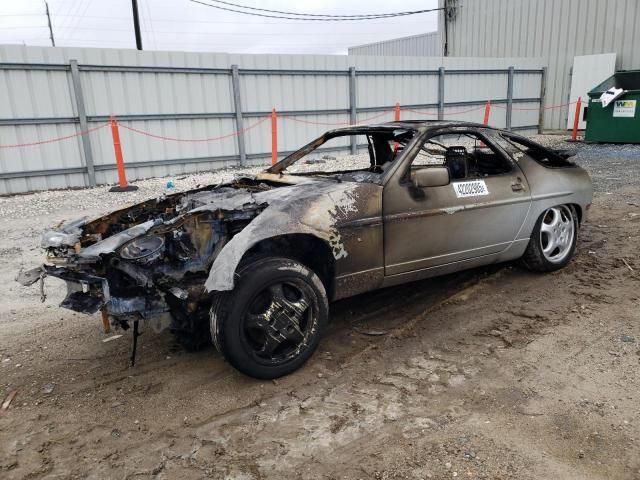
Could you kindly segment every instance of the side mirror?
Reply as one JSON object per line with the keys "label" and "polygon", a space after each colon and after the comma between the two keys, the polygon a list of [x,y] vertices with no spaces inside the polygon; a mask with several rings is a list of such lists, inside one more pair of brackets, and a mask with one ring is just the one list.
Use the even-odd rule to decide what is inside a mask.
{"label": "side mirror", "polygon": [[412,172],[412,182],[414,186],[419,188],[443,186],[448,185],[450,181],[449,171],[447,167],[426,167]]}

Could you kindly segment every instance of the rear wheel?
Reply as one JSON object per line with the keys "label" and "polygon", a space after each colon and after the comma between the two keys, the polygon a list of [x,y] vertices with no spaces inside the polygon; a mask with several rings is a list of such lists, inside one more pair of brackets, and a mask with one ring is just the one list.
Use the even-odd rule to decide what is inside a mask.
{"label": "rear wheel", "polygon": [[251,262],[239,268],[234,291],[217,293],[211,311],[211,333],[217,348],[234,367],[250,376],[263,379],[277,378],[296,370],[310,357],[317,346],[322,332],[328,320],[328,300],[323,284],[314,272],[297,261],[281,257],[268,257]]}
{"label": "rear wheel", "polygon": [[575,252],[579,225],[576,213],[573,207],[565,204],[548,208],[538,219],[533,231],[526,251],[522,259],[525,266],[531,270],[547,272],[557,270],[567,265]]}

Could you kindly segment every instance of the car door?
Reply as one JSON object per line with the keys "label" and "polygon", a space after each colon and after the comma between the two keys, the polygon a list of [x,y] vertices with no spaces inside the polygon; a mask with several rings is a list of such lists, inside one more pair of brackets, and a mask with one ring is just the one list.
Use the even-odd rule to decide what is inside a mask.
{"label": "car door", "polygon": [[[526,217],[530,204],[530,191],[525,177],[515,162],[478,130],[452,130],[438,130],[437,135],[426,135],[422,148],[414,157],[405,159],[406,164],[397,169],[385,185],[383,193],[383,222],[385,274],[390,276],[496,254],[506,249],[515,239]],[[447,185],[419,188],[411,180],[412,173],[421,168],[431,168],[444,165],[449,169],[451,179]],[[456,155],[475,165],[465,169],[452,160]],[[441,143],[443,158],[439,159],[433,148],[441,148],[431,142]],[[435,138],[453,140],[453,144],[442,143]]]}

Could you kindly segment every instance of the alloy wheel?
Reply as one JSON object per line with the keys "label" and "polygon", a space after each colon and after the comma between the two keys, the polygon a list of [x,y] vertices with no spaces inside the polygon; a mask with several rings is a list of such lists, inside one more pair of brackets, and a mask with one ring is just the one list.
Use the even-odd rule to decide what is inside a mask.
{"label": "alloy wheel", "polygon": [[542,223],[540,227],[540,240],[543,254],[548,261],[552,263],[560,263],[569,255],[571,251],[575,233],[575,224],[572,212],[568,206],[563,205],[550,208],[544,213]]}
{"label": "alloy wheel", "polygon": [[245,346],[249,348],[251,354],[257,362],[264,364],[275,365],[284,363],[296,357],[308,343],[311,335],[316,327],[316,310],[313,306],[313,290],[304,282],[297,279],[292,279],[271,284],[258,293],[249,304],[243,320],[242,330]]}

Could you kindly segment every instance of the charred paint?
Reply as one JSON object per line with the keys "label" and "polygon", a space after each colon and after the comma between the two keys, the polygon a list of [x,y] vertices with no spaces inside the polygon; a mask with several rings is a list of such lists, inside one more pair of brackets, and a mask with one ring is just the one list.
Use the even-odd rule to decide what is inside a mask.
{"label": "charred paint", "polygon": [[[90,221],[83,219],[63,224],[43,235],[42,244],[47,254],[47,265],[20,274],[17,280],[28,286],[49,275],[67,281],[68,294],[61,306],[86,313],[102,310],[114,325],[126,327],[140,319],[152,321],[157,328],[169,327],[176,332],[195,332],[205,339],[210,324],[215,344],[218,321],[208,313],[212,300],[233,289],[237,269],[244,258],[263,247],[269,252],[304,260],[325,274],[322,285],[331,299],[343,298],[384,286],[463,268],[463,257],[431,254],[458,245],[454,242],[483,232],[486,239],[493,230],[482,230],[496,205],[503,209],[496,217],[503,233],[516,205],[523,203],[516,227],[518,247],[525,246],[539,210],[528,205],[535,201],[542,207],[558,200],[553,192],[567,192],[563,200],[581,206],[591,202],[591,187],[585,172],[577,168],[555,170],[552,182],[546,167],[522,152],[509,159],[526,174],[517,180],[525,187],[499,203],[492,192],[482,203],[470,198],[453,204],[450,185],[440,193],[413,185],[406,180],[413,160],[429,136],[447,132],[481,131],[489,143],[493,129],[473,124],[399,122],[329,131],[256,177],[239,177],[232,181],[149,200]],[[339,172],[314,172],[303,175],[287,174],[288,167],[332,138],[353,133],[378,138],[369,144],[370,169]],[[402,144],[402,148],[394,150],[390,160],[375,149],[387,142],[387,146]],[[483,261],[507,258],[497,248],[487,251]],[[514,183],[504,176],[502,190],[511,193]],[[466,231],[465,235],[450,237],[453,231]],[[478,210],[485,216],[484,223],[479,220]],[[437,262],[450,261],[444,268]]]}

